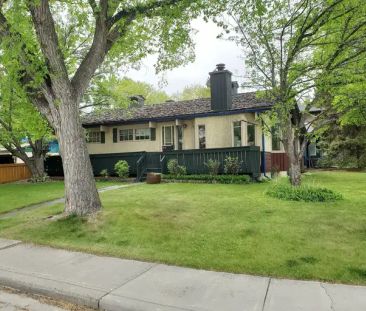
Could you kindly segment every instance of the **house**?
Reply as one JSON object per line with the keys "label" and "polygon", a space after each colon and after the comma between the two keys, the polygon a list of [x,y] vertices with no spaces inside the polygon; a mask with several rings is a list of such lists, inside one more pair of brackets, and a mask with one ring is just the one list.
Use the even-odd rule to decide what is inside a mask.
{"label": "house", "polygon": [[0,145],[0,164],[10,164],[14,163],[14,158],[5,148]]}
{"label": "house", "polygon": [[138,104],[129,109],[113,109],[101,112],[93,112],[86,115],[82,118],[83,125],[87,132],[87,145],[91,157],[144,152],[162,154],[172,152],[176,153],[190,151],[221,150],[234,150],[257,146],[258,155],[261,151],[262,173],[269,172],[275,165],[279,171],[287,171],[287,163],[285,153],[278,137],[263,133],[258,115],[270,109],[274,105],[269,101],[259,99],[255,92],[243,93],[238,93],[238,83],[232,81],[232,73],[225,69],[225,64],[219,64],[214,71],[210,73],[211,98],[196,99],[187,101],[169,101],[165,103],[153,105],[143,105],[140,98]]}

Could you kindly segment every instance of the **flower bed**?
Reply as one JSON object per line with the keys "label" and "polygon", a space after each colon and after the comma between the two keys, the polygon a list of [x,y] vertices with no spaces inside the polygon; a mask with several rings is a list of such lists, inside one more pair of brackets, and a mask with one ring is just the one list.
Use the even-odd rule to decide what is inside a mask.
{"label": "flower bed", "polygon": [[200,175],[177,175],[179,176],[171,175],[163,175],[163,180],[169,182],[179,182],[200,183],[211,183],[234,184],[247,184],[251,182],[251,177],[248,175],[209,175],[204,174]]}

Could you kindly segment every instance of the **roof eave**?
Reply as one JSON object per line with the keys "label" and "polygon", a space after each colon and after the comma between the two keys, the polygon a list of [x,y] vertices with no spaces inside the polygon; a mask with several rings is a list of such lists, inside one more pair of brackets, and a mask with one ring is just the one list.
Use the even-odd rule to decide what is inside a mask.
{"label": "roof eave", "polygon": [[242,113],[257,113],[267,111],[273,107],[261,107],[259,108],[248,108],[231,110],[219,111],[212,111],[203,113],[199,113],[182,115],[175,115],[171,116],[146,118],[126,120],[106,121],[87,123],[83,123],[83,127],[88,128],[103,125],[107,126],[110,125],[117,125],[138,124],[152,122],[165,122],[177,120],[188,120],[205,117],[216,116],[230,115]]}

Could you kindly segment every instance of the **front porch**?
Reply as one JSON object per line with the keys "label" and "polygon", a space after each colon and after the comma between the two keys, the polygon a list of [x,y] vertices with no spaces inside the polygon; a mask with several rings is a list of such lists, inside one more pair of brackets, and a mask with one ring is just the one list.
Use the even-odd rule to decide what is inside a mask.
{"label": "front porch", "polygon": [[[167,173],[167,162],[172,159],[177,159],[180,165],[184,165],[187,169],[187,174],[202,174],[208,172],[205,164],[210,159],[216,160],[220,162],[220,173],[223,173],[224,159],[229,156],[238,158],[241,163],[241,174],[246,174],[255,178],[260,176],[261,172],[261,155],[260,148],[256,146],[249,146],[245,147],[220,148],[210,149],[173,150],[161,152],[132,152],[122,153],[100,154],[94,154],[90,155],[93,171],[97,177],[103,169],[107,169],[110,175],[114,175],[114,164],[121,160],[126,160],[130,167],[130,176],[136,176],[140,181],[146,173],[150,171]],[[49,176],[63,176],[62,165],[60,157],[47,157],[45,164],[45,168]]]}

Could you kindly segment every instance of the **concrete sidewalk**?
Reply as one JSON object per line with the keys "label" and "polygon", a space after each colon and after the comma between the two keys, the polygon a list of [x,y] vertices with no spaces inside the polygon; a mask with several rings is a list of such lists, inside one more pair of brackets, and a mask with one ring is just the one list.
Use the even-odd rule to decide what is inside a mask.
{"label": "concrete sidewalk", "polygon": [[0,284],[7,286],[64,300],[102,310],[135,311],[145,310],[164,311],[190,310],[195,311],[306,311],[366,311],[366,287],[339,285],[315,282],[284,280],[262,277],[197,270],[144,262],[97,256],[87,254],[30,245],[18,241],[0,240]]}

